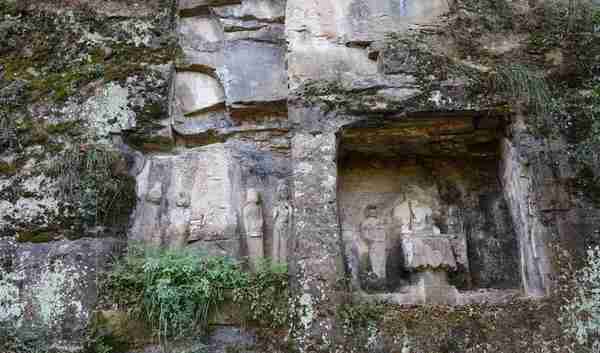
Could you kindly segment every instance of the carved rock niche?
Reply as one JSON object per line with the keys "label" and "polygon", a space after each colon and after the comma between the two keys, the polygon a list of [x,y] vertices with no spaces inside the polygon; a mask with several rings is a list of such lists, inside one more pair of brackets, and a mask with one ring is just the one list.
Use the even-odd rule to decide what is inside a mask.
{"label": "carved rock niche", "polygon": [[353,285],[356,291],[369,298],[387,300],[401,304],[444,304],[457,305],[483,301],[500,301],[519,293],[521,278],[517,237],[498,177],[500,119],[479,117],[476,113],[465,116],[413,116],[355,123],[343,128],[340,134],[338,199],[343,242]]}

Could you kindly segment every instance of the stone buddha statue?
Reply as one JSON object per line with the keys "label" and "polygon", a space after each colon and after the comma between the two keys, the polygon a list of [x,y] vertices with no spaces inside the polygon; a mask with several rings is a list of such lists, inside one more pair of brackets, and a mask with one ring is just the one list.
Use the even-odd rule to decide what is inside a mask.
{"label": "stone buddha statue", "polygon": [[405,191],[392,208],[392,220],[395,232],[400,232],[401,244],[403,254],[404,266],[411,274],[411,280],[417,288],[421,288],[417,292],[424,303],[430,302],[455,304],[458,293],[456,289],[448,283],[447,272],[456,269],[457,265],[452,246],[451,237],[446,234],[441,234],[440,228],[434,222],[439,210],[439,205],[437,201],[437,191],[434,187],[430,188],[422,188],[417,185],[410,185],[405,187]]}
{"label": "stone buddha statue", "polygon": [[392,211],[393,222],[399,227],[402,234],[423,235],[440,235],[440,229],[433,223],[433,201],[428,199],[425,190],[415,186],[409,186],[398,201]]}
{"label": "stone buddha statue", "polygon": [[442,234],[439,228],[434,223],[434,213],[437,205],[435,199],[436,194],[430,189],[424,189],[416,185],[409,185],[401,197],[392,208],[392,221],[395,231],[400,233],[402,240],[402,247],[404,255],[404,262],[407,269],[414,270],[421,268],[436,268],[447,267],[452,269],[456,268],[456,263],[449,238]]}
{"label": "stone buddha statue", "polygon": [[368,248],[368,256],[372,271],[380,279],[386,279],[386,231],[384,222],[379,216],[377,206],[371,205],[365,209],[365,219],[360,225],[360,234],[362,239],[366,244]]}

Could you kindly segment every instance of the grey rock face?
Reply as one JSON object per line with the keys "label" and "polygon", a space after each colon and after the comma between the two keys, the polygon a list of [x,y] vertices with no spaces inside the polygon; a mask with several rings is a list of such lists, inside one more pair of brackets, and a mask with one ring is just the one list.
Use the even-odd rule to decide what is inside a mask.
{"label": "grey rock face", "polygon": [[[406,304],[467,304],[505,301],[516,295],[543,296],[551,289],[550,234],[569,237],[580,231],[592,231],[600,217],[579,200],[573,200],[566,189],[573,173],[560,141],[537,140],[527,131],[525,117],[513,120],[495,107],[506,102],[487,92],[474,92],[472,77],[492,70],[458,54],[454,37],[443,36],[446,26],[440,16],[451,10],[446,0],[263,0],[179,0],[176,33],[182,51],[174,64],[151,66],[152,78],[137,74],[118,83],[101,81],[86,88],[94,92],[85,103],[67,102],[64,112],[89,117],[91,129],[107,143],[124,141],[144,151],[131,154],[138,204],[130,219],[129,240],[176,248],[192,247],[239,260],[249,256],[251,267],[264,257],[288,264],[301,317],[293,333],[303,352],[333,350],[337,326],[333,313],[348,287],[363,298]],[[83,332],[95,301],[92,275],[83,271],[93,248],[103,260],[111,241],[84,240],[40,245],[0,243],[0,264],[8,273],[24,273],[26,288],[42,288],[38,294],[23,294],[15,283],[7,290],[25,299],[10,302],[10,310],[0,311],[0,318],[14,320],[29,315],[74,338]],[[50,224],[60,205],[54,197],[0,198],[1,228],[20,222]],[[155,2],[118,9],[112,0],[101,10],[115,17],[158,11]],[[24,195],[49,183],[47,178],[34,174],[36,164],[27,162]],[[215,352],[234,338],[254,342],[232,328],[220,328],[213,338]],[[0,87],[0,101],[18,105],[14,97],[28,86],[24,80]],[[67,302],[55,317],[29,303],[44,301],[44,306]],[[141,28],[134,45],[155,45],[156,36]],[[17,177],[0,177],[0,192],[9,194]],[[58,301],[41,298],[41,292],[65,296]],[[117,49],[103,57],[108,62],[119,54]],[[13,156],[0,155],[2,161],[14,161]],[[36,68],[23,71],[35,77]],[[88,41],[106,42],[92,35]]]}
{"label": "grey rock face", "polygon": [[218,81],[214,78],[206,74],[193,72],[179,72],[176,77],[176,97],[177,103],[181,111],[185,115],[195,114],[214,109],[225,102],[225,97],[223,89]]}
{"label": "grey rock face", "polygon": [[82,239],[74,241],[61,241],[48,244],[16,244],[3,237],[0,241],[0,252],[3,261],[0,271],[2,278],[0,282],[0,295],[11,294],[11,298],[3,297],[0,309],[0,320],[2,324],[11,324],[21,331],[35,330],[49,338],[47,349],[53,347],[70,351],[80,350],[84,344],[93,312],[98,300],[97,280],[100,273],[125,244],[115,239]]}
{"label": "grey rock face", "polygon": [[228,105],[249,103],[278,101],[287,99],[287,74],[285,70],[285,47],[278,45],[252,41],[229,41],[225,46],[225,65],[220,74],[223,79]]}
{"label": "grey rock face", "polygon": [[520,268],[525,294],[532,296],[545,296],[551,288],[550,276],[551,272],[549,246],[552,231],[542,223],[539,207],[534,201],[533,186],[536,177],[523,165],[519,149],[519,145],[514,145],[506,139],[502,145],[504,157],[502,168],[501,180],[504,185],[505,198],[510,210],[516,232],[518,236],[520,256]]}

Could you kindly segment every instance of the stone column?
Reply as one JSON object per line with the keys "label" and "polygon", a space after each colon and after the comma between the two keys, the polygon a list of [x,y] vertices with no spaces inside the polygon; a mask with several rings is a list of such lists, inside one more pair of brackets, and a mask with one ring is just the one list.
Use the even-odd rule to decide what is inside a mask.
{"label": "stone column", "polygon": [[337,210],[336,191],[337,186],[336,143],[335,132],[326,132],[314,134],[307,131],[300,131],[293,137],[292,150],[294,181],[294,235],[296,243],[293,256],[295,260],[291,269],[296,281],[300,305],[303,306],[300,327],[295,331],[299,335],[298,340],[302,342],[300,350],[304,352],[315,351],[329,351],[334,341],[334,318],[331,314],[336,306],[336,283],[344,276],[341,259],[342,258]]}
{"label": "stone column", "polygon": [[505,198],[509,206],[514,226],[519,242],[521,278],[525,295],[537,297],[547,295],[551,287],[550,276],[552,271],[550,261],[550,251],[547,246],[551,230],[543,225],[536,204],[532,201],[534,197],[533,182],[534,177],[526,165],[521,155],[525,152],[526,146],[521,150],[518,140],[527,138],[522,122],[523,116],[519,116],[513,127],[515,134],[512,141],[508,139],[503,139],[501,144],[502,154],[500,174],[500,178]]}

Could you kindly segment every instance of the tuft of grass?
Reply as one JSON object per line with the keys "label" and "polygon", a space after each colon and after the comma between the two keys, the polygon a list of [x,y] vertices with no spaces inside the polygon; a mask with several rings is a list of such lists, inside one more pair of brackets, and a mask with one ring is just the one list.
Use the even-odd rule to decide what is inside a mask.
{"label": "tuft of grass", "polygon": [[540,117],[548,116],[552,112],[553,99],[548,85],[544,77],[526,66],[518,64],[512,64],[510,65],[500,66],[497,71],[496,86],[500,93],[515,103],[520,103],[529,109],[529,111]]}
{"label": "tuft of grass", "polygon": [[113,167],[121,160],[118,152],[103,145],[93,145],[77,145],[64,150],[49,167],[48,174],[56,178],[59,198],[62,202],[78,211],[83,222],[86,226],[111,225],[118,225],[121,216],[128,215],[129,209],[133,207],[135,200],[132,189],[132,182],[128,176],[114,174]]}
{"label": "tuft of grass", "polygon": [[227,303],[231,303],[239,307],[240,318],[248,323],[267,324],[272,327],[281,327],[288,321],[288,276],[286,267],[265,262],[256,273],[249,273],[243,270],[240,264],[230,259],[222,257],[209,257],[198,251],[188,249],[180,250],[132,246],[122,260],[116,263],[113,269],[105,275],[103,286],[109,295],[108,299],[127,311],[131,318],[146,322],[158,339],[161,344],[166,345],[170,340],[185,337],[197,332],[205,332],[212,316]]}
{"label": "tuft of grass", "polygon": [[4,175],[5,176],[10,176],[14,175],[17,171],[17,166],[13,163],[9,163],[1,161],[0,162],[0,176]]}

